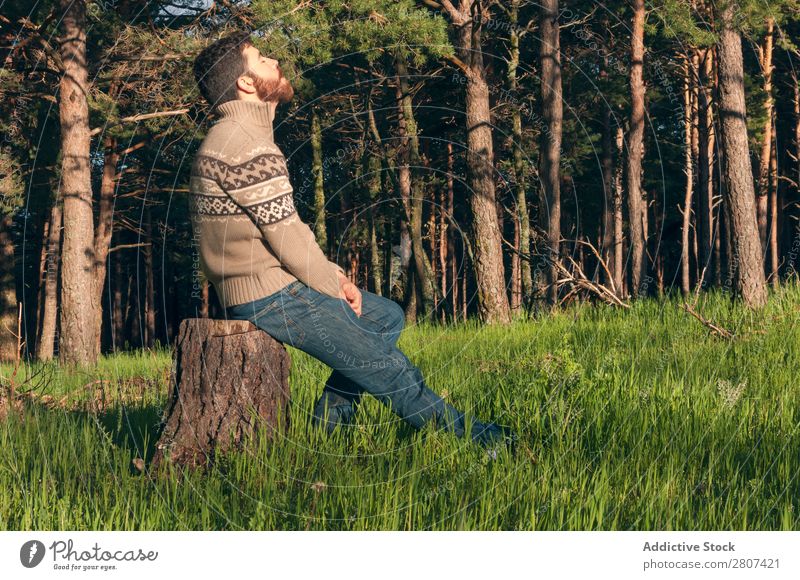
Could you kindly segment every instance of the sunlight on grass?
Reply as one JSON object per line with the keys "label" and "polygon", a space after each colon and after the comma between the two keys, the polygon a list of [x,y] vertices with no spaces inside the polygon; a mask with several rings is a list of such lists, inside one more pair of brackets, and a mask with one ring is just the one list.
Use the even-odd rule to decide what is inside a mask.
{"label": "sunlight on grass", "polygon": [[[698,309],[737,336],[732,342],[709,335],[708,329],[679,309],[677,299],[640,301],[629,312],[584,304],[503,327],[482,327],[475,322],[451,327],[424,325],[404,330],[399,343],[436,392],[478,416],[513,426],[524,438],[518,454],[487,463],[481,450],[448,434],[426,429],[417,433],[369,396],[358,412],[357,425],[328,437],[309,428],[309,414],[330,369],[291,347],[292,422],[288,433],[253,438],[241,452],[228,454],[206,475],[176,471],[172,479],[155,482],[130,466],[136,456],[150,458],[168,387],[170,350],[104,356],[94,373],[66,375],[53,364],[21,367],[16,378],[20,390],[36,392],[21,419],[11,417],[0,429],[0,526],[4,529],[349,529],[796,529],[799,467],[798,396],[800,289],[791,285],[775,293],[765,311],[755,314],[732,305],[724,294],[702,296]],[[7,379],[11,367],[3,365],[0,370]]]}

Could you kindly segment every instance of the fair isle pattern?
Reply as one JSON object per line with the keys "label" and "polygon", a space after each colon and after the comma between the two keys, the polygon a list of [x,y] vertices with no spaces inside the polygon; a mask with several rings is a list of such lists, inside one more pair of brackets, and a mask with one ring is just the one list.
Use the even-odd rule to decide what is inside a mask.
{"label": "fair isle pattern", "polygon": [[258,225],[270,225],[280,221],[296,213],[292,194],[291,192],[272,199],[251,205],[244,208],[254,219]]}
{"label": "fair isle pattern", "polygon": [[196,193],[192,197],[190,202],[192,212],[201,215],[208,215],[223,216],[245,214],[234,201],[228,197],[207,195]]}
{"label": "fair isle pattern", "polygon": [[224,189],[238,189],[267,181],[279,176],[284,176],[288,178],[288,171],[284,155],[277,153],[266,153],[257,156],[241,164],[230,164],[211,156],[199,154],[196,159],[193,171],[195,175],[216,181]]}
{"label": "fair isle pattern", "polygon": [[279,196],[293,191],[290,181],[287,176],[279,176],[262,183],[258,183],[252,186],[233,190],[228,190],[228,193],[239,203],[243,205],[249,205],[255,201],[259,202]]}
{"label": "fair isle pattern", "polygon": [[[194,174],[191,179],[194,193],[191,197],[191,212],[200,221],[247,215],[259,226],[269,226],[286,219],[296,213],[293,198],[293,189],[286,173],[286,166],[282,154],[268,153],[259,156],[248,162],[236,165],[230,165],[221,160],[205,155],[199,155],[194,166]],[[234,184],[246,184],[240,188],[228,187]],[[231,177],[231,172],[236,172],[239,177]]]}

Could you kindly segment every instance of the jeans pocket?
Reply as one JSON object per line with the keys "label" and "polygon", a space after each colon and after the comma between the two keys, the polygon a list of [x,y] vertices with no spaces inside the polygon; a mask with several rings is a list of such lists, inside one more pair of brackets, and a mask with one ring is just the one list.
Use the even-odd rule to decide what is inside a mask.
{"label": "jeans pocket", "polygon": [[286,290],[291,296],[310,308],[316,307],[319,301],[320,293],[304,284],[300,281],[296,281],[289,285]]}
{"label": "jeans pocket", "polygon": [[302,327],[290,317],[285,315],[286,330],[288,335],[290,345],[298,349],[302,347],[305,341],[306,334]]}
{"label": "jeans pocket", "polygon": [[225,312],[226,318],[234,320],[248,320],[253,321],[268,314],[277,307],[277,301],[269,297],[265,297],[248,303],[239,304],[226,308]]}

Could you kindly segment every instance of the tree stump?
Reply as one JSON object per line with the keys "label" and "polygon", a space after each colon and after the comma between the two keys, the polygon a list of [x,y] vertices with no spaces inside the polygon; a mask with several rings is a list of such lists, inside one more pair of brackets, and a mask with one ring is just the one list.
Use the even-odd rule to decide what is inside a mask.
{"label": "tree stump", "polygon": [[171,375],[171,396],[162,419],[160,436],[152,464],[154,469],[166,461],[193,468],[202,465],[207,467],[213,461],[215,453],[238,447],[258,427],[265,426],[270,434],[281,427],[288,428],[290,391],[288,380],[291,358],[283,345],[247,320],[217,320],[193,318],[181,321]]}

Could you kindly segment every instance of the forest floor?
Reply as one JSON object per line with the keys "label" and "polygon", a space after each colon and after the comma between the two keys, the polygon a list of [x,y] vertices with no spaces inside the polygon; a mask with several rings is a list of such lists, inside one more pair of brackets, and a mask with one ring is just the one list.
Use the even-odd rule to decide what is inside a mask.
{"label": "forest floor", "polygon": [[[514,324],[510,329],[468,323],[450,327],[423,325],[405,329],[398,344],[421,370],[432,388],[460,408],[514,427],[523,439],[515,456],[503,451],[494,462],[468,441],[429,428],[416,432],[369,396],[359,409],[356,427],[327,436],[309,427],[309,413],[329,371],[323,364],[291,347],[292,422],[289,431],[274,443],[257,436],[241,452],[224,455],[209,473],[174,471],[170,477],[158,480],[133,466],[137,457],[152,458],[157,427],[166,401],[171,357],[169,349],[105,356],[92,373],[65,375],[54,364],[21,366],[15,378],[18,390],[31,391],[21,417],[11,414],[0,430],[0,529],[157,530],[383,529],[512,529],[595,530],[710,529],[787,530],[800,528],[800,286],[790,285],[773,292],[767,308],[754,315],[719,293],[702,294],[695,310],[734,335],[722,338],[680,308],[679,299],[637,301],[630,310],[583,304]],[[0,370],[6,384],[12,370],[6,364]]]}

